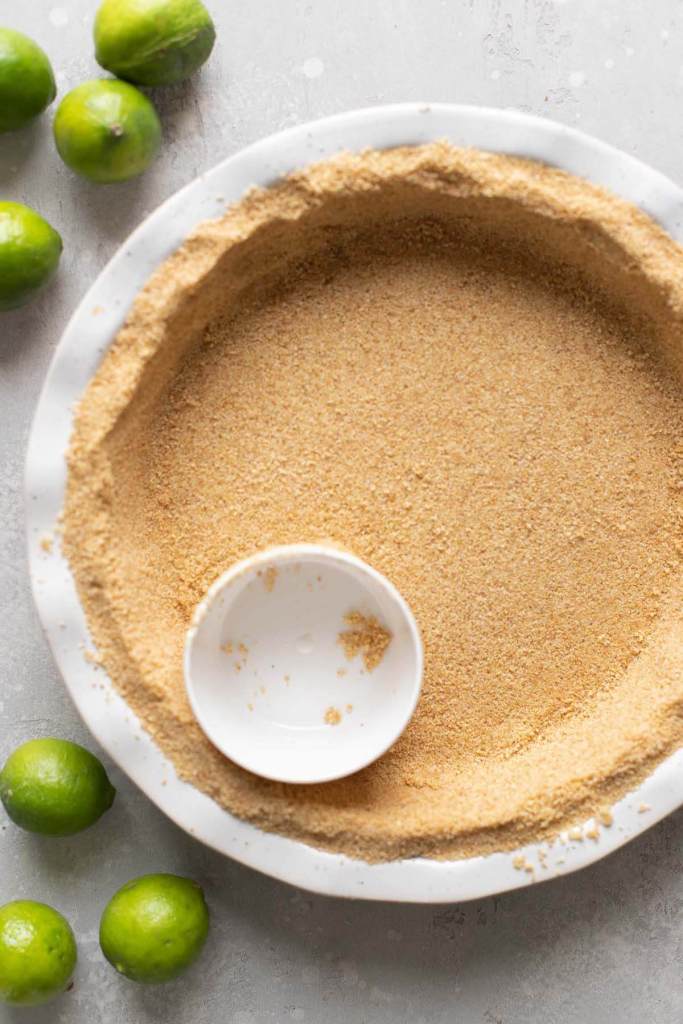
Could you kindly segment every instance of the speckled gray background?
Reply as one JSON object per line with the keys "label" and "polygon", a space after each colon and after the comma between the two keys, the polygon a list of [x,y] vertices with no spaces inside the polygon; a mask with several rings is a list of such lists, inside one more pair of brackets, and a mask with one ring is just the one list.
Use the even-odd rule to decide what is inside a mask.
{"label": "speckled gray background", "polygon": [[[21,833],[0,817],[0,901],[28,896],[50,902],[70,917],[79,938],[80,960],[73,990],[47,1009],[0,1012],[0,1023],[22,1020],[30,1024],[261,1024],[294,1021],[334,1024],[676,1024],[683,1019],[683,814],[673,816],[612,857],[579,874],[502,897],[453,907],[418,907],[344,902],[309,896],[244,869],[204,849],[173,826],[111,766],[119,794],[115,808],[90,834],[51,842]],[[26,438],[41,382],[65,322],[94,276],[143,216],[176,189],[228,154],[276,129],[353,107],[412,99],[455,101],[509,107],[542,114],[579,127],[636,154],[683,184],[683,3],[672,0],[260,0],[241,3],[209,0],[220,36],[212,61],[194,82],[158,95],[167,141],[156,167],[140,181],[103,190],[78,180],[61,164],[52,146],[49,116],[24,133],[0,139],[0,197],[32,203],[62,231],[66,246],[59,278],[32,307],[0,318],[0,758],[25,738],[53,733],[90,743],[60,682],[32,608],[24,552],[21,482]],[[99,911],[111,892],[131,876],[150,870],[182,871],[202,881],[213,910],[213,932],[203,959],[183,980],[147,990],[117,977],[103,961],[96,942]],[[56,67],[60,92],[97,73],[89,37],[95,0],[0,0],[0,22],[29,32],[46,48]]]}

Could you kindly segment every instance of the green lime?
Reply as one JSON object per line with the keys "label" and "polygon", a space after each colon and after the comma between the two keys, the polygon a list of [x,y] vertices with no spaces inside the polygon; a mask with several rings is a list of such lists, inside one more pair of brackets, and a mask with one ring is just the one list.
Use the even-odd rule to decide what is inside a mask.
{"label": "green lime", "polygon": [[46,904],[28,900],[17,900],[0,907],[0,998],[9,1004],[29,1006],[46,1002],[64,990],[73,974],[77,958],[77,948],[71,928],[63,916]]}
{"label": "green lime", "polygon": [[113,80],[96,80],[79,85],[67,94],[58,107],[54,123],[54,135],[58,151],[66,164],[79,174],[95,182],[108,183],[124,181],[144,172],[157,155],[161,140],[161,125],[155,109],[150,100],[133,86],[125,82]]}
{"label": "green lime", "polygon": [[118,972],[135,981],[145,983],[160,983],[174,978],[196,959],[207,937],[209,925],[209,912],[200,886],[189,879],[171,874],[149,874],[130,881],[117,891],[105,908],[100,922],[100,945],[105,956]]}
{"label": "green lime", "polygon": [[7,310],[21,305],[27,301],[35,291],[51,277],[58,264],[62,249],[61,237],[38,213],[24,205],[12,202],[0,202],[0,310]]}
{"label": "green lime", "polygon": [[29,831],[52,836],[62,836],[74,834],[94,824],[113,803],[115,792],[100,761],[91,753],[79,745],[63,739],[46,738],[28,741],[17,748],[9,757],[0,773],[0,798],[10,818],[19,826]]}
{"label": "green lime", "polygon": [[96,15],[94,33],[97,61],[103,67],[119,77],[140,84],[150,86],[173,84],[186,79],[209,58],[215,39],[215,29],[210,15],[200,0],[103,0]]}
{"label": "green lime", "polygon": [[45,110],[55,97],[56,89],[54,77],[50,61],[42,49],[28,37],[18,31],[0,27],[0,133],[17,130],[22,127]]}

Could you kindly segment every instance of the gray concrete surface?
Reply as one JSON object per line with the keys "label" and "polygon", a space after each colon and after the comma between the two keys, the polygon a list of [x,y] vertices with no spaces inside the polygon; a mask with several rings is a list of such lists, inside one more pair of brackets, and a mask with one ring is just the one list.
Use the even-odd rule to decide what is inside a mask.
{"label": "gray concrete surface", "polygon": [[[338,902],[298,892],[220,858],[178,831],[111,765],[119,795],[115,810],[89,835],[43,842],[0,820],[0,902],[23,896],[49,901],[68,915],[79,937],[80,961],[73,990],[44,1011],[0,1011],[0,1020],[47,1024],[261,1024],[294,1021],[337,1024],[670,1024],[683,1020],[683,814],[672,817],[611,858],[577,875],[499,898],[453,907],[419,907]],[[60,162],[52,146],[49,115],[23,133],[0,139],[0,197],[32,203],[63,232],[65,251],[60,276],[35,304],[0,321],[0,758],[25,738],[52,733],[90,742],[60,682],[32,608],[25,561],[21,486],[24,452],[32,413],[50,357],[67,319],[92,279],[144,214],[204,169],[251,141],[282,127],[348,108],[409,99],[456,101],[518,108],[579,126],[645,159],[683,184],[683,8],[676,0],[363,0],[256,0],[242,4],[208,0],[218,23],[219,42],[209,65],[192,83],[157,94],[167,137],[162,157],[147,177],[127,185],[103,189],[76,179]],[[203,882],[213,910],[213,932],[203,961],[182,980],[151,991],[117,978],[97,950],[99,909],[117,885],[149,869],[185,872]],[[53,58],[61,92],[97,73],[89,37],[95,0],[0,0],[0,22],[33,34]]]}

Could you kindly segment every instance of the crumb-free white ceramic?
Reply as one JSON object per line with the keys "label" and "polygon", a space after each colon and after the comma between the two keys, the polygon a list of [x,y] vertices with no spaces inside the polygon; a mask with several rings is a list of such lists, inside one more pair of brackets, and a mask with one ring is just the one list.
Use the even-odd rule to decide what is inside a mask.
{"label": "crumb-free white ceramic", "polygon": [[330,895],[421,902],[461,901],[519,887],[580,868],[614,850],[683,803],[683,750],[678,750],[614,807],[612,827],[572,833],[548,850],[547,845],[453,861],[420,858],[374,865],[318,850],[288,838],[266,833],[233,817],[203,793],[182,782],[103,673],[82,655],[92,645],[71,572],[56,545],[43,544],[44,535],[53,533],[63,503],[66,478],[65,453],[71,429],[73,408],[111,343],[137,293],[151,273],[200,221],[215,216],[253,185],[267,185],[284,174],[339,151],[422,143],[444,138],[456,144],[533,158],[562,168],[609,189],[636,204],[661,223],[673,238],[683,243],[683,191],[664,176],[630,156],[566,126],[513,111],[424,103],[410,103],[350,112],[278,133],[225,160],[164,203],[133,233],[89,290],[63,335],[47,377],[32,428],[27,459],[27,524],[31,578],[38,611],[67,687],[87,725],[105,749],[161,809],[195,837],[239,861],[290,883]]}
{"label": "crumb-free white ceramic", "polygon": [[[185,681],[192,710],[206,735],[225,755],[252,772],[277,781],[300,784],[325,782],[355,773],[385,753],[406,728],[419,698],[423,664],[422,643],[413,613],[391,581],[353,554],[328,547],[302,543],[268,549],[230,567],[211,587],[195,612],[185,647]],[[353,628],[346,618],[355,613],[375,622],[391,637],[377,664],[367,663],[361,651],[348,659],[340,638]]]}

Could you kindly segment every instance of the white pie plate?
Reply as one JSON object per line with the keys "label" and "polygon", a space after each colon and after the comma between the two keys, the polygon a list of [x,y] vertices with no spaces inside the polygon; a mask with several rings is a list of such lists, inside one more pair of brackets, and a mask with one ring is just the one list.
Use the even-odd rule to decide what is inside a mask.
{"label": "white pie plate", "polygon": [[644,209],[678,241],[683,241],[683,191],[659,173],[626,154],[565,126],[516,112],[450,105],[412,103],[350,112],[278,133],[225,160],[166,201],[132,234],[91,287],[64,332],[47,377],[33,423],[27,459],[27,524],[31,580],[39,614],[66,685],[85,723],[106,751],[168,816],[197,839],[243,863],[282,880],[322,893],[347,897],[419,902],[461,901],[516,888],[583,867],[614,850],[683,803],[683,748],[667,759],[638,788],[615,806],[613,826],[600,829],[599,838],[570,839],[552,845],[531,846],[512,852],[452,861],[417,859],[374,865],[317,850],[302,843],[261,831],[234,818],[197,789],[178,780],[173,769],[102,672],[83,656],[92,646],[71,573],[57,546],[42,543],[54,530],[63,502],[66,475],[64,456],[71,430],[73,408],[115,335],[136,294],[153,271],[200,221],[217,216],[252,185],[266,185],[288,172],[341,151],[424,143],[443,138],[459,145],[529,157],[558,166],[605,187]]}

